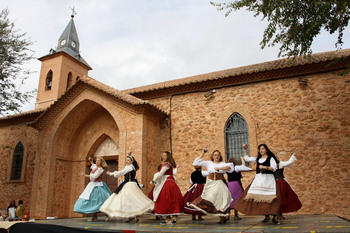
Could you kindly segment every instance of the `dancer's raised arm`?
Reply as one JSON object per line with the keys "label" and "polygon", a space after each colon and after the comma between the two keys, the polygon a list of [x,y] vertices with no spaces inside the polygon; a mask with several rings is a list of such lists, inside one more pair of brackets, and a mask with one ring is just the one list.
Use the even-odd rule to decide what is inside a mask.
{"label": "dancer's raised arm", "polygon": [[279,166],[280,170],[281,169],[284,167],[290,166],[297,160],[294,154],[295,153],[293,153],[288,161],[280,161]]}
{"label": "dancer's raised arm", "polygon": [[257,157],[250,157],[247,152],[247,146],[248,148],[247,144],[245,144],[242,146],[244,150],[244,155],[245,153],[244,158],[244,160],[247,162],[256,162]]}

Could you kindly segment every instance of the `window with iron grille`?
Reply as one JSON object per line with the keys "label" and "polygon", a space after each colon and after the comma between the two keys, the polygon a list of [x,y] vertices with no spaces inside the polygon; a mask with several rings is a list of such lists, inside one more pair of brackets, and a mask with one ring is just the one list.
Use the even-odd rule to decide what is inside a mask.
{"label": "window with iron grille", "polygon": [[21,178],[23,161],[24,149],[23,145],[20,141],[16,146],[14,150],[13,158],[12,163],[11,171],[11,175],[10,179],[13,180],[20,180]]}
{"label": "window with iron grille", "polygon": [[[226,151],[227,161],[231,158],[236,158],[241,164],[241,156],[244,156],[244,151],[242,147],[243,144],[247,144],[248,146],[247,150],[249,155],[250,148],[249,147],[249,141],[248,126],[246,122],[242,116],[238,113],[233,113],[230,117],[227,122],[225,128],[225,133]],[[248,166],[248,162],[246,165]]]}

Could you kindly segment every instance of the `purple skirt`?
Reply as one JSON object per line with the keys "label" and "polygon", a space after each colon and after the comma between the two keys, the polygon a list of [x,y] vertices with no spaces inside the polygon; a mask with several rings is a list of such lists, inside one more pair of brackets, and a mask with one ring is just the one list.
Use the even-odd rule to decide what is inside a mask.
{"label": "purple skirt", "polygon": [[233,200],[230,205],[230,208],[234,208],[234,205],[235,203],[239,198],[243,192],[243,188],[240,181],[229,181],[228,183],[228,187],[231,194]]}

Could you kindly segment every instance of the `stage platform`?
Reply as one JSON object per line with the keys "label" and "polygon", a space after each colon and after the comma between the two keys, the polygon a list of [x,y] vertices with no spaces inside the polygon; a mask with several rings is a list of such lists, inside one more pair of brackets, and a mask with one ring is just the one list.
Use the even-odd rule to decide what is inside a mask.
{"label": "stage platform", "polygon": [[112,219],[108,221],[104,221],[106,217],[99,217],[99,220],[95,222],[89,222],[89,218],[51,219],[53,220],[37,220],[34,222],[23,222],[14,225],[8,229],[10,233],[34,232],[38,233],[43,232],[61,232],[68,233],[73,232],[77,233],[90,232],[121,232],[125,233],[140,232],[180,232],[184,233],[197,232],[256,232],[260,233],[265,232],[350,232],[350,221],[333,215],[285,215],[286,219],[281,221],[281,224],[277,225],[270,223],[264,224],[259,222],[263,219],[263,216],[241,216],[241,220],[235,220],[231,217],[230,221],[224,225],[217,224],[218,217],[203,216],[204,221],[192,221],[191,215],[181,215],[175,225],[160,225],[161,220],[156,220],[153,215],[146,215],[137,223],[127,223],[121,219]]}

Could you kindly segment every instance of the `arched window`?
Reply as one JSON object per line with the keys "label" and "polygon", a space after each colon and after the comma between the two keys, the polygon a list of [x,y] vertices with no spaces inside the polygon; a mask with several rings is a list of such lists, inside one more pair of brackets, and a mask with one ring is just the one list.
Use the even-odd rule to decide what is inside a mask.
{"label": "arched window", "polygon": [[73,81],[72,74],[70,71],[67,78],[67,84],[66,89],[70,88],[73,84]]}
{"label": "arched window", "polygon": [[46,79],[45,87],[47,87],[44,89],[48,90],[51,90],[52,84],[53,73],[51,69],[47,74]]}
{"label": "arched window", "polygon": [[20,141],[16,146],[14,150],[12,163],[11,170],[11,174],[10,179],[13,180],[19,180],[21,179],[22,171],[23,160],[24,152],[24,148],[22,143]]}
{"label": "arched window", "polygon": [[241,160],[240,157],[244,155],[244,151],[242,147],[243,144],[247,144],[248,146],[247,150],[249,154],[249,140],[248,127],[246,122],[243,117],[239,114],[237,113],[233,113],[235,114],[231,115],[226,124],[225,128],[225,132],[226,152],[227,160],[230,158],[235,158],[239,161]]}

